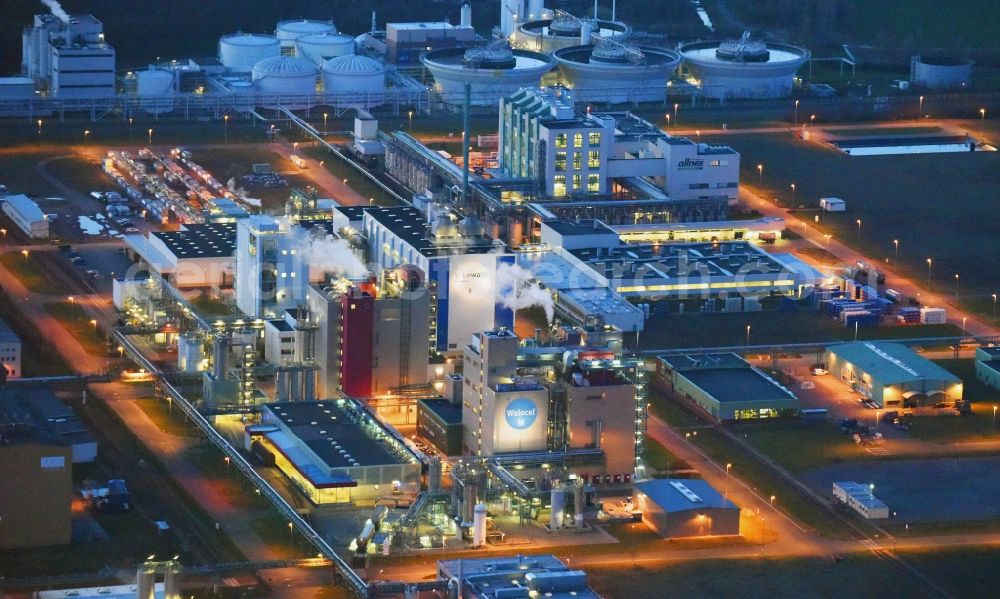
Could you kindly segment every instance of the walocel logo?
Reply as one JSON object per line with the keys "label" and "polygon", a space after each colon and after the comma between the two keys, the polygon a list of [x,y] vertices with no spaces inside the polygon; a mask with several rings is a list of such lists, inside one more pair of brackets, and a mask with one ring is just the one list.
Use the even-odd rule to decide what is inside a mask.
{"label": "walocel logo", "polygon": [[696,160],[689,158],[685,158],[685,159],[677,163],[677,168],[680,170],[699,170],[703,169],[704,160]]}
{"label": "walocel logo", "polygon": [[537,409],[534,403],[530,399],[524,398],[519,398],[510,402],[505,409],[505,417],[508,425],[517,430],[523,430],[529,428],[535,421],[537,417]]}

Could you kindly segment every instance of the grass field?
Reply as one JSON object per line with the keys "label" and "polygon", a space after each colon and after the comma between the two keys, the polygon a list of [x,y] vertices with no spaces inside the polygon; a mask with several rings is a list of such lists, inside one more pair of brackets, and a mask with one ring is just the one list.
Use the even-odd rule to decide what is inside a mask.
{"label": "grass field", "polygon": [[[815,210],[819,197],[834,196],[847,200],[847,212],[820,215],[820,228],[849,245],[857,246],[874,261],[895,260],[894,238],[899,240],[899,265],[902,273],[924,286],[928,279],[927,258],[933,259],[930,277],[933,292],[955,294],[955,273],[960,274],[959,300],[968,308],[988,315],[991,295],[1000,288],[1000,235],[996,235],[996,216],[993,198],[1000,183],[1000,153],[988,152],[924,155],[850,157],[817,142],[798,140],[786,134],[712,136],[712,141],[730,144],[741,153],[742,179],[759,189],[761,195],[787,206],[793,205],[790,184],[796,184],[794,205]],[[764,164],[763,184],[758,184],[756,164]],[[862,220],[860,242],[856,220]]]}
{"label": "grass field", "polygon": [[[854,340],[855,331],[810,309],[803,308],[795,312],[768,312],[725,314],[686,314],[656,315],[647,321],[645,330],[639,335],[639,347],[644,349],[731,346],[743,346],[747,343],[746,326],[751,326],[749,345],[757,345]],[[858,329],[858,340],[957,336],[962,332],[953,325],[915,325],[911,326],[885,326]]]}
{"label": "grass field", "polygon": [[[920,586],[918,581],[900,573],[869,553],[851,553],[838,562],[829,558],[694,560],[672,563],[661,568],[634,568],[626,571],[608,568],[588,568],[588,579],[595,590],[609,597],[627,597],[631,599],[658,599],[665,596],[664,589],[670,589],[669,596],[688,597],[792,598],[801,597],[840,599],[844,596],[913,599],[935,596]],[[924,552],[901,552],[902,557],[934,582],[957,597],[985,597],[995,595],[995,580],[992,574],[1000,564],[1000,553],[979,549]]]}
{"label": "grass field", "polygon": [[61,301],[59,302],[48,302],[43,305],[46,311],[58,321],[84,348],[90,354],[100,356],[107,354],[107,345],[105,337],[96,324],[79,304]]}
{"label": "grass field", "polygon": [[324,149],[315,147],[303,148],[303,154],[318,161],[322,161],[325,168],[342,180],[346,179],[349,186],[362,196],[374,199],[374,205],[394,205],[398,202],[381,188],[369,180],[353,167]]}
{"label": "grass field", "polygon": [[853,443],[849,436],[845,435],[831,422],[804,422],[797,420],[780,420],[769,422],[745,423],[730,428],[735,435],[745,435],[751,445],[777,462],[792,473],[798,473],[811,469],[835,463],[860,460],[871,456],[860,446]]}
{"label": "grass field", "polygon": [[645,441],[645,449],[643,457],[648,468],[663,476],[668,476],[670,472],[680,470],[685,470],[690,468],[689,464],[679,458],[657,441],[648,437]]}
{"label": "grass field", "polygon": [[7,252],[0,255],[0,263],[16,277],[31,292],[47,295],[62,295],[65,291],[63,284],[42,265],[34,254],[29,251],[27,256],[21,252]]}

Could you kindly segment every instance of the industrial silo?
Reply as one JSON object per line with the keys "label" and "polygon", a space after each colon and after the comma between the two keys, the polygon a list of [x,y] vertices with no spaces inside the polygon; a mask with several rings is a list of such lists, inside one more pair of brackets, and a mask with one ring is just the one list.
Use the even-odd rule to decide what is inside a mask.
{"label": "industrial silo", "polygon": [[279,56],[281,51],[278,39],[272,36],[257,34],[244,34],[239,33],[222,36],[219,42],[219,61],[230,70],[242,72],[250,71],[255,64],[267,58]]}
{"label": "industrial silo", "polygon": [[310,20],[300,20],[292,20],[282,21],[277,24],[275,35],[280,44],[282,54],[287,55],[294,55],[296,40],[306,36],[337,33],[334,24],[328,21]]}
{"label": "industrial silo", "polygon": [[353,54],[355,50],[355,39],[351,36],[340,34],[321,34],[302,37],[296,40],[296,49],[295,56],[308,59],[318,66],[330,59]]}
{"label": "industrial silo", "polygon": [[290,108],[302,108],[313,105],[313,98],[316,94],[317,68],[307,59],[288,56],[279,56],[263,60],[254,65],[251,73],[255,91],[258,96],[258,105],[268,107],[280,104]]}
{"label": "industrial silo", "polygon": [[954,56],[946,56],[928,57],[914,56],[911,61],[912,85],[924,89],[966,89],[971,87],[973,60]]}
{"label": "industrial silo", "polygon": [[324,93],[328,96],[339,96],[336,104],[342,104],[342,99],[353,105],[376,105],[382,102],[386,76],[386,67],[378,61],[368,57],[356,55],[335,57],[322,65]]}
{"label": "industrial silo", "polygon": [[173,110],[174,76],[171,72],[151,66],[147,70],[137,71],[135,76],[136,82],[136,94],[139,99],[139,103],[143,110],[151,114],[162,114]]}

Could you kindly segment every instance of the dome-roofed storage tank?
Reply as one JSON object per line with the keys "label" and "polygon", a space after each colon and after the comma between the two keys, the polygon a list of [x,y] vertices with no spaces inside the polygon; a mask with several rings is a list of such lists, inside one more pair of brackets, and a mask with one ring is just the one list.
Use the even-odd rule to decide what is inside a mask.
{"label": "dome-roofed storage tank", "polygon": [[976,61],[965,58],[953,56],[943,56],[929,57],[913,56],[911,65],[912,79],[911,83],[915,86],[926,89],[963,89],[971,87],[972,81],[972,68]]}
{"label": "dome-roofed storage tank", "polygon": [[279,56],[281,52],[279,41],[276,37],[260,34],[247,34],[237,33],[222,36],[219,42],[219,60],[224,66],[233,71],[245,72],[250,71],[257,62],[267,58]]}
{"label": "dome-roofed storage tank", "polygon": [[665,97],[668,81],[681,61],[680,55],[676,52],[664,49],[626,44],[602,38],[596,45],[577,46],[560,49],[553,54],[565,84],[572,89],[574,100],[581,101],[617,103],[633,102],[662,101]]}
{"label": "dome-roofed storage tank", "polygon": [[421,61],[434,77],[436,90],[446,104],[459,105],[464,102],[464,89],[466,83],[470,84],[472,105],[487,105],[496,104],[500,98],[511,94],[521,87],[537,87],[543,75],[554,67],[554,59],[550,56],[536,52],[512,49],[504,39],[485,46],[467,49],[457,48],[440,49],[426,53],[421,57]]}
{"label": "dome-roofed storage tank", "polygon": [[[301,108],[312,105],[316,92],[317,68],[307,59],[288,56],[277,56],[260,61],[252,68],[252,80],[261,106],[265,106],[281,104],[291,108]],[[272,102],[266,97],[274,97]]]}
{"label": "dome-roofed storage tank", "polygon": [[287,20],[279,22],[276,28],[275,35],[280,44],[282,54],[289,55],[293,55],[296,47],[295,41],[303,37],[314,35],[332,34],[336,33],[336,28],[332,22],[327,21],[299,19],[301,20]]}
{"label": "dome-roofed storage tank", "polygon": [[148,69],[136,72],[136,93],[139,98],[140,107],[151,114],[162,114],[173,110],[174,74],[151,65]]}
{"label": "dome-roofed storage tank", "polygon": [[386,75],[386,67],[378,61],[368,57],[357,55],[348,55],[331,59],[322,65],[322,74],[324,93],[328,95],[334,94],[354,96],[347,102],[357,105],[376,105],[381,103],[384,95]]}
{"label": "dome-roofed storage tank", "polygon": [[748,31],[739,40],[708,41],[683,44],[679,49],[684,61],[684,69],[689,71],[694,83],[700,87],[703,94],[713,98],[743,98],[764,99],[785,97],[791,94],[795,74],[799,67],[809,59],[811,53],[806,49],[789,44],[752,40]]}
{"label": "dome-roofed storage tank", "polygon": [[355,50],[355,39],[351,36],[340,34],[320,34],[302,37],[296,40],[296,56],[310,60],[318,66],[333,58],[353,54]]}

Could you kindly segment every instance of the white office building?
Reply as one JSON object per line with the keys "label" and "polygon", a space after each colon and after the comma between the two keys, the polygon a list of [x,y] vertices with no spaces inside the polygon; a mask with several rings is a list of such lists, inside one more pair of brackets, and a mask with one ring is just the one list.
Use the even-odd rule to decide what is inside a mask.
{"label": "white office building", "polygon": [[628,112],[600,113],[585,113],[574,110],[569,91],[557,93],[525,88],[500,101],[498,157],[500,173],[508,177],[539,180],[544,187],[544,194],[554,198],[569,197],[606,196],[620,189],[639,189],[651,196],[681,201],[692,200],[724,200],[732,206],[738,199],[740,155],[730,147],[706,144],[667,134],[652,124]]}
{"label": "white office building", "polygon": [[115,77],[116,55],[114,48],[105,42],[102,23],[91,15],[70,15],[67,20],[52,14],[36,14],[33,26],[25,29],[22,40],[23,57],[22,62],[25,72],[41,86],[49,89],[52,94],[65,98],[85,98],[115,94]]}

